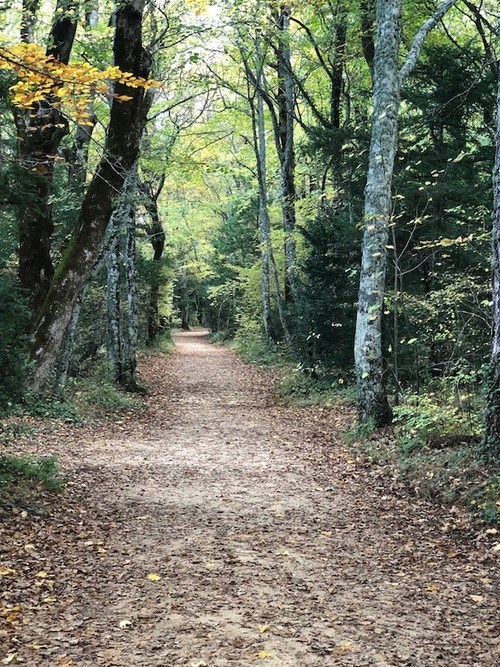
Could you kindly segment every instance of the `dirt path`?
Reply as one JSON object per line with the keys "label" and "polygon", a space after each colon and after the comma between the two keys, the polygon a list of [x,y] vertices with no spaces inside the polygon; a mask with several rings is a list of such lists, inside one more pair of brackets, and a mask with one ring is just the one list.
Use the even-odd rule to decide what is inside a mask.
{"label": "dirt path", "polygon": [[209,345],[199,333],[177,335],[175,356],[146,359],[145,372],[153,389],[149,410],[141,417],[125,417],[115,430],[66,427],[66,432],[45,433],[30,449],[39,453],[57,450],[72,482],[60,505],[46,517],[5,519],[2,536],[3,574],[0,578],[0,647],[4,646],[5,664],[23,663],[26,667],[68,666],[185,667],[326,667],[330,665],[382,667],[497,667],[500,663],[500,625],[497,539],[483,530],[472,535],[461,530],[461,517],[452,511],[436,511],[424,503],[385,494],[367,470],[358,470],[332,439],[335,466],[326,469],[320,451],[333,419],[313,411],[288,409],[275,405],[266,387],[267,376],[243,365],[228,349]]}

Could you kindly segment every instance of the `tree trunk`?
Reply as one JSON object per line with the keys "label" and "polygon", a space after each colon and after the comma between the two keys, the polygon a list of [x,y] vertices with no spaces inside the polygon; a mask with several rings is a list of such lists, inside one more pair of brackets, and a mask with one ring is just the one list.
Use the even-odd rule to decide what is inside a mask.
{"label": "tree trunk", "polygon": [[123,374],[123,360],[121,312],[120,285],[120,263],[119,259],[120,251],[120,224],[113,220],[113,235],[107,259],[107,321],[108,325],[107,330],[107,355],[113,381],[117,383],[121,383]]}
{"label": "tree trunk", "polygon": [[276,49],[278,81],[277,103],[278,111],[278,129],[277,145],[280,162],[281,202],[285,240],[285,301],[297,301],[297,295],[295,226],[296,222],[295,203],[296,198],[295,181],[294,115],[295,95],[289,43],[290,35],[290,7],[282,6],[275,19],[278,30],[278,41]]}
{"label": "tree trunk", "polygon": [[[55,159],[61,140],[68,132],[68,124],[61,112],[54,104],[57,98],[50,97],[37,103],[28,111],[15,110],[14,115],[17,129],[20,161],[27,174],[34,182],[34,195],[20,211],[19,222],[19,282],[30,293],[30,303],[35,315],[40,308],[49,289],[54,271],[50,253],[52,236],[54,227],[50,199]],[[68,3],[67,0],[58,0],[54,19],[48,38],[47,54],[64,63],[68,63],[77,27],[74,10],[78,7],[78,1]],[[32,26],[38,5],[36,1],[24,2],[24,13],[20,36],[27,41],[32,39]]]}
{"label": "tree trunk", "polygon": [[138,282],[136,264],[136,224],[135,197],[137,190],[137,163],[133,168],[130,178],[130,188],[127,194],[125,253],[125,280],[127,292],[127,329],[126,342],[123,346],[124,359],[121,383],[123,387],[129,390],[137,389],[136,375],[137,361],[138,327]]}
{"label": "tree trunk", "polygon": [[[152,183],[148,181],[139,184],[139,188],[143,198],[143,203],[150,220],[150,224],[146,227],[153,250],[153,262],[157,264],[161,261],[163,255],[165,243],[165,233],[161,223],[158,207],[158,199],[163,187],[166,177],[162,175],[156,188],[154,190]],[[148,310],[148,345],[154,345],[158,338],[160,331],[159,303],[160,293],[159,275],[155,271],[150,288]]]}
{"label": "tree trunk", "polygon": [[375,54],[372,130],[367,181],[365,192],[364,221],[364,232],[355,344],[355,362],[359,393],[358,402],[358,419],[363,423],[373,419],[377,427],[390,422],[391,414],[383,381],[383,364],[381,330],[387,261],[387,245],[389,224],[391,215],[391,182],[397,142],[398,115],[400,100],[399,63],[399,48],[401,33],[401,0],[379,0],[377,42]]}
{"label": "tree trunk", "polygon": [[372,131],[364,210],[364,230],[354,354],[358,394],[358,419],[362,424],[372,420],[377,427],[390,422],[391,413],[384,384],[382,345],[382,320],[387,264],[387,245],[389,225],[391,217],[391,198],[392,176],[397,145],[398,120],[401,83],[411,72],[417,62],[425,37],[457,0],[445,0],[417,32],[402,68],[398,71],[399,50],[401,35],[401,0],[377,0],[377,41],[375,50]]}
{"label": "tree trunk", "polygon": [[490,375],[488,383],[486,410],[486,431],[484,443],[484,450],[488,457],[496,461],[500,461],[500,60],[497,64],[498,79],[497,102],[497,120],[495,161],[493,175],[493,192],[494,196],[492,246],[493,253],[492,266],[492,336],[490,366]]}
{"label": "tree trunk", "polygon": [[[110,123],[103,156],[82,203],[78,221],[69,245],[57,269],[53,282],[35,326],[32,349],[32,356],[35,366],[32,382],[34,388],[40,390],[47,386],[55,365],[58,349],[71,316],[74,304],[95,263],[111,215],[113,199],[120,191],[126,176],[138,156],[141,135],[144,127],[143,106],[144,91],[140,88],[132,88],[117,82],[115,89],[116,95],[127,95],[133,98],[125,103],[114,100],[111,108]],[[126,0],[117,7],[114,46],[114,62],[121,70],[147,78],[152,66],[151,58],[142,45],[142,16],[145,0]]]}

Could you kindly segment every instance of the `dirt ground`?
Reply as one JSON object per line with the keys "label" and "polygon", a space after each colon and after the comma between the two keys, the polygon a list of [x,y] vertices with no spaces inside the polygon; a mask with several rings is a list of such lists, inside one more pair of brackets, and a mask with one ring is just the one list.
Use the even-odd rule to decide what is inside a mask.
{"label": "dirt ground", "polygon": [[500,664],[499,533],[471,523],[460,510],[435,507],[393,489],[366,467],[357,464],[336,438],[347,418],[333,410],[287,408],[275,402],[268,374],[244,365],[230,350],[209,344],[199,332],[177,334],[175,355],[145,357],[141,372],[151,389],[145,413],[125,416],[115,425],[96,427],[68,425],[41,431],[36,441],[19,440],[17,449],[42,454],[57,452],[69,486],[48,511],[35,513],[4,511],[0,517],[0,664],[23,664],[27,667],[78,666],[175,667],[326,667],[330,665],[382,667],[496,667]]}

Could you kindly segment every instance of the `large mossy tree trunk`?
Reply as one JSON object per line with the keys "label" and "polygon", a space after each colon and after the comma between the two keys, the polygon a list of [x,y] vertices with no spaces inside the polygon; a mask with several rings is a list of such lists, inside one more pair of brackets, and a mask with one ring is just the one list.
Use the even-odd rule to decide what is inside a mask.
{"label": "large mossy tree trunk", "polygon": [[[104,153],[83,200],[77,224],[68,247],[56,271],[50,288],[34,328],[32,351],[34,366],[32,385],[34,389],[41,390],[47,386],[55,367],[58,351],[68,324],[71,318],[74,305],[82,288],[94,266],[112,211],[114,197],[120,192],[127,174],[138,156],[141,135],[144,127],[144,90],[117,83],[115,89],[117,95],[126,95],[133,98],[127,102],[113,101]],[[117,6],[114,43],[114,62],[122,71],[129,72],[136,76],[147,78],[151,70],[152,62],[142,43],[142,22],[145,0],[125,0]]]}
{"label": "large mossy tree trunk", "polygon": [[497,110],[496,149],[493,176],[493,191],[494,197],[492,243],[493,256],[492,263],[492,337],[490,367],[490,376],[488,380],[486,415],[486,431],[484,443],[484,449],[487,456],[495,461],[500,461],[500,60],[497,64],[498,76]]}

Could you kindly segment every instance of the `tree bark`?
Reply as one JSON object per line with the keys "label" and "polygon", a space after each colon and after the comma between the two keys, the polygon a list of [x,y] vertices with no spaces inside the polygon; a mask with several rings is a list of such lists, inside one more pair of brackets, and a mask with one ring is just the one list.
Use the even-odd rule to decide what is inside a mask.
{"label": "tree bark", "polygon": [[[34,195],[20,211],[19,222],[19,282],[30,293],[30,303],[35,315],[40,308],[49,289],[54,270],[50,253],[52,236],[54,228],[50,199],[55,159],[61,140],[68,132],[68,123],[55,104],[57,97],[50,97],[37,103],[28,111],[15,110],[14,115],[17,129],[20,161],[27,173],[34,181]],[[48,47],[46,53],[63,63],[68,63],[77,27],[73,12],[69,11],[78,8],[78,0],[69,4],[66,0],[58,0],[55,14],[48,40]],[[38,3],[34,0],[24,4],[24,14],[21,32],[22,39],[30,41],[32,37],[32,27]]]}
{"label": "tree bark", "polygon": [[[128,172],[138,156],[141,135],[144,127],[143,106],[144,91],[140,88],[132,88],[117,82],[115,89],[116,95],[127,95],[133,98],[125,103],[113,100],[104,154],[83,200],[77,224],[69,245],[59,265],[35,326],[32,347],[32,357],[35,365],[32,381],[33,388],[40,390],[47,386],[54,368],[58,350],[71,316],[74,303],[94,265],[111,215],[113,199],[120,191]],[[114,62],[120,69],[147,79],[152,65],[151,58],[142,46],[142,18],[145,0],[126,0],[117,7],[114,46]]]}
{"label": "tree bark", "polygon": [[377,0],[377,40],[375,49],[372,130],[364,210],[364,230],[354,354],[358,394],[358,419],[362,424],[372,420],[377,427],[391,422],[391,413],[384,382],[382,344],[382,320],[387,264],[387,243],[391,212],[391,198],[392,176],[397,145],[400,98],[400,86],[416,64],[425,38],[457,0],[445,0],[417,32],[402,68],[398,72],[399,50],[401,38],[401,0]]}
{"label": "tree bark", "polygon": [[278,90],[276,98],[278,111],[278,133],[277,142],[280,161],[281,193],[281,204],[283,216],[283,225],[285,237],[285,301],[297,301],[297,280],[296,257],[295,228],[296,221],[295,202],[296,198],[295,179],[294,117],[295,94],[289,42],[290,36],[290,7],[282,6],[275,19],[278,30],[278,40],[276,48],[278,81]]}
{"label": "tree bark", "polygon": [[114,220],[113,224],[113,235],[106,263],[107,272],[107,356],[112,378],[115,383],[121,383],[123,372],[123,354],[121,330],[122,329],[121,318],[120,277],[120,264],[119,260],[120,248],[120,224]]}
{"label": "tree bark", "polygon": [[493,174],[493,190],[494,200],[493,204],[492,263],[492,323],[490,369],[490,376],[488,380],[486,406],[486,431],[484,443],[484,449],[487,456],[496,461],[500,461],[500,60],[497,64],[498,81],[497,100],[497,119],[495,160]]}
{"label": "tree bark", "polygon": [[137,390],[136,371],[137,365],[138,325],[138,283],[136,263],[136,208],[135,197],[137,190],[138,172],[137,174],[137,163],[132,169],[127,197],[125,249],[125,280],[127,295],[127,329],[126,342],[123,346],[124,357],[121,383],[123,387],[129,390]]}
{"label": "tree bark", "polygon": [[[162,175],[155,189],[150,181],[139,183],[139,189],[143,197],[143,202],[150,221],[146,228],[153,250],[153,261],[157,266],[162,258],[166,239],[164,230],[162,226],[158,209],[158,199],[164,185],[166,176]],[[150,288],[147,319],[148,319],[148,345],[154,345],[158,338],[161,329],[160,322],[159,307],[160,291],[159,276],[155,270]]]}
{"label": "tree bark", "polygon": [[376,427],[390,422],[391,415],[383,380],[382,334],[381,330],[387,261],[387,245],[389,224],[391,215],[391,182],[397,142],[398,115],[400,100],[400,87],[398,67],[401,30],[401,0],[378,0],[378,25],[374,69],[374,83],[372,129],[364,210],[364,232],[355,342],[355,362],[358,390],[358,419],[362,424],[374,419]]}

